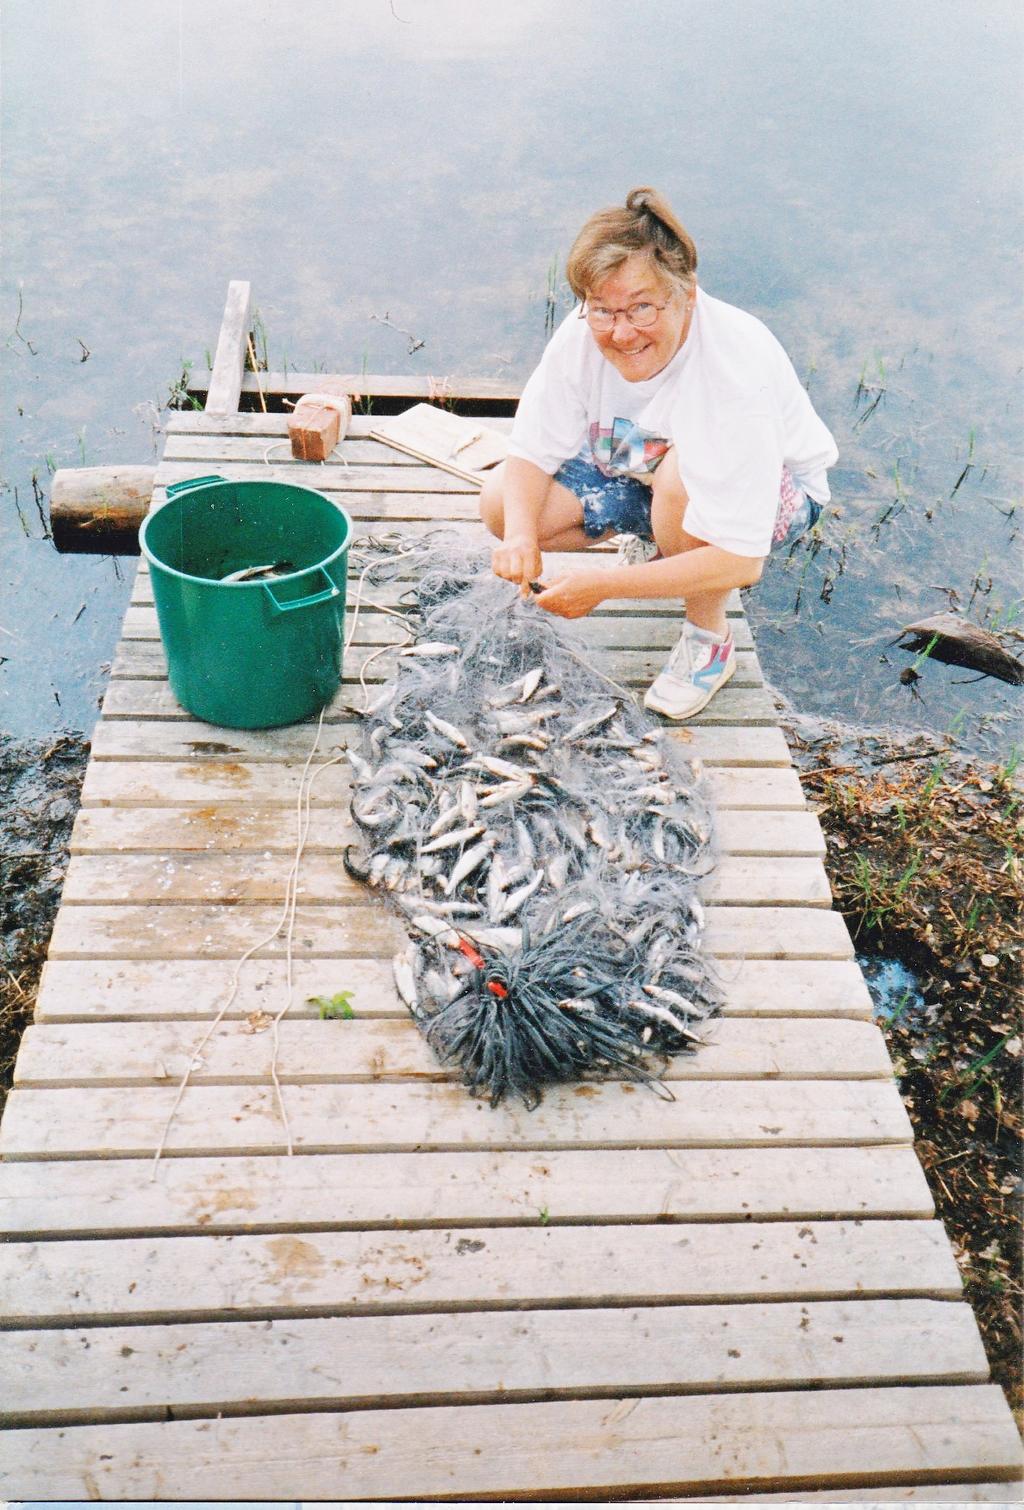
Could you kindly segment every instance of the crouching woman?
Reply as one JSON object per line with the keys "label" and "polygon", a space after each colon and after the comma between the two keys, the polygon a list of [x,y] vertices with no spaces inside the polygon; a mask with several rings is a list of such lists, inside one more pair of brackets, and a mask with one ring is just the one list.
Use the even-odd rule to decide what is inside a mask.
{"label": "crouching woman", "polygon": [[617,207],[598,212],[585,223],[570,252],[566,275],[579,304],[557,329],[521,395],[507,460],[486,479],[480,498],[481,517],[500,542],[493,551],[493,570],[527,589],[542,573],[542,551],[577,552],[617,534],[624,537],[616,564],[583,566],[547,582],[535,601],[547,612],[570,618],[586,615],[607,598],[684,598],[685,620],[679,642],[644,698],[647,708],[681,721],[699,712],[735,670],[735,653],[724,610],[730,592],[758,581],[768,551],[814,525],[830,496],[826,472],[838,457],[833,437],[817,416],[782,346],[759,320],[697,288],[697,248],[664,199],[650,188],[637,188]]}

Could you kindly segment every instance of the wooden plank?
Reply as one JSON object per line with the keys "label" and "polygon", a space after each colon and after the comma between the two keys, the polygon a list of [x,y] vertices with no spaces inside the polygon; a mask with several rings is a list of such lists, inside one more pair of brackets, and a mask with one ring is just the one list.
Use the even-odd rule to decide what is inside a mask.
{"label": "wooden plank", "polygon": [[[62,896],[63,905],[103,903],[269,902],[283,898],[295,855],[219,852],[196,854],[167,852],[150,855],[76,855],[69,864]],[[712,872],[699,884],[702,899],[722,905],[830,906],[832,893],[821,861],[813,858],[721,856]],[[338,850],[333,853],[310,853],[303,856],[296,889],[300,901],[316,905],[350,901],[366,902],[374,892],[347,876]],[[358,836],[350,829],[338,832],[339,845]]]}
{"label": "wooden plank", "polygon": [[[883,1489],[876,1484],[869,1487],[812,1492],[717,1496],[701,1496],[701,1503],[727,1503],[731,1504],[776,1502],[799,1503],[846,1503],[871,1502],[880,1510],[885,1506],[909,1503],[932,1503],[955,1502],[962,1505],[995,1501],[1005,1505],[1019,1503],[1024,1496],[1021,1484],[1005,1481],[989,1483],[923,1484],[908,1487],[887,1485]],[[660,1499],[644,1503],[693,1503],[688,1499]]]}
{"label": "wooden plank", "polygon": [[51,1243],[8,1243],[0,1248],[0,1287],[10,1299],[4,1322],[11,1327],[106,1326],[243,1319],[590,1306],[712,1304],[912,1297],[957,1300],[962,1292],[959,1272],[940,1222],[885,1221],[874,1223],[749,1223],[648,1226],[485,1228],[407,1233],[311,1233],[301,1236],[139,1238]]}
{"label": "wooden plank", "polygon": [[[246,434],[170,431],[165,435],[162,462],[231,463],[247,461],[263,464],[272,457],[277,464],[294,466],[294,481],[299,485],[317,486],[319,463],[297,460],[291,457],[286,415],[277,414],[266,417],[280,422],[271,433],[265,425]],[[424,465],[415,458],[377,440],[357,437],[351,431],[334,447],[333,456],[353,467],[361,466],[424,469]],[[257,418],[252,415],[244,415],[247,420]]]}
{"label": "wooden plank", "polygon": [[989,1372],[971,1309],[963,1303],[917,1299],[658,1307],[656,1315],[627,1308],[466,1313],[442,1332],[433,1316],[406,1315],[119,1327],[0,1333],[0,1366],[8,1382],[1,1420],[18,1425],[162,1416],[166,1405],[210,1416],[267,1401],[277,1408],[343,1409],[392,1401],[396,1405],[613,1396],[622,1392],[679,1393],[725,1387],[858,1385],[906,1382],[982,1383]]}
{"label": "wooden plank", "polygon": [[1019,1478],[1020,1440],[1001,1391],[994,1385],[937,1385],[686,1396],[384,1411],[372,1409],[339,1417],[335,1412],[13,1431],[0,1438],[0,1471],[7,1492],[25,1499],[237,1500],[239,1496],[287,1501],[333,1499],[342,1484],[347,1499],[446,1498],[599,1498],[648,1491],[697,1495],[731,1488],[803,1491],[871,1482],[883,1487],[934,1480]]}
{"label": "wooden plank", "polygon": [[[154,645],[136,642],[115,660],[114,668],[119,674],[108,682],[103,701],[103,719],[134,718],[178,720],[190,717],[173,696],[167,682],[163,653]],[[736,685],[732,680],[687,726],[746,724],[776,725],[777,717],[771,693],[764,687]],[[328,726],[342,724],[361,740],[353,707],[361,706],[363,699],[352,684],[345,684],[326,709],[324,723]]]}
{"label": "wooden plank", "polygon": [[[243,905],[100,905],[65,907],[59,911],[51,937],[50,958],[107,959],[144,958],[179,959],[236,959],[267,934],[271,939],[261,950],[262,958],[284,958],[288,948],[279,925],[281,907]],[[710,954],[722,957],[840,959],[853,957],[853,946],[842,916],[822,908],[715,906],[708,908],[708,928],[703,942]],[[407,941],[404,927],[381,903],[353,904],[333,906],[300,903],[297,910],[292,945],[296,959],[357,957],[392,954]]]}
{"label": "wooden plank", "polygon": [[[72,855],[143,852],[260,851],[294,854],[295,835],[280,806],[226,803],[197,809],[168,807],[131,808],[95,807],[81,809],[77,814],[70,844]],[[824,837],[816,815],[792,811],[762,812],[754,819],[747,813],[724,809],[715,813],[715,830],[720,851],[725,854],[821,857],[825,854]],[[353,829],[346,805],[312,809],[304,852],[336,851]]]}
{"label": "wooden plank", "polygon": [[[287,483],[296,486],[310,486],[341,501],[347,509],[349,494],[361,499],[364,509],[376,508],[378,519],[391,517],[387,511],[392,499],[399,505],[403,494],[416,494],[426,504],[432,497],[437,507],[436,513],[408,517],[478,518],[478,486],[439,469],[421,464],[400,468],[362,464],[350,467],[343,462],[295,462],[274,447],[267,461],[251,453],[243,459],[218,461],[215,469],[230,481]],[[165,487],[211,470],[209,463],[164,460],[157,469],[155,485]]]}
{"label": "wooden plank", "polygon": [[[118,1020],[157,1021],[169,1019],[201,1020],[217,1013],[225,1000],[234,966],[227,961],[119,959],[110,961],[49,959],[44,967],[36,1004],[36,1020],[54,1022]],[[873,1007],[864,979],[854,960],[761,960],[742,958],[718,962],[717,971],[724,997],[723,1014],[750,1018],[823,1017],[870,1019]],[[308,998],[343,988],[350,991],[353,1010],[359,1018],[408,1015],[395,991],[390,960],[359,958],[322,958],[293,962],[293,990],[289,1018],[318,1016]],[[227,1015],[238,1020],[269,1004],[276,1012],[285,999],[285,963],[256,957],[240,967],[238,994]]]}
{"label": "wooden plank", "polygon": [[[167,761],[89,761],[82,786],[82,805],[151,806],[173,805],[206,808],[224,803],[271,804],[294,811],[302,780],[303,761],[277,763],[214,757],[212,753],[178,764]],[[717,806],[751,810],[802,810],[806,805],[796,772],[790,767],[743,768],[709,765],[704,769],[709,796]],[[350,786],[347,768],[339,764],[318,772],[310,793],[312,807],[336,806],[349,800]],[[231,743],[218,739],[214,726],[207,726],[212,738],[206,744]]]}
{"label": "wooden plank", "polygon": [[[406,1084],[285,1085],[282,1090],[294,1146],[300,1153],[527,1148],[677,1147],[866,1145],[910,1142],[910,1123],[895,1085],[887,1081],[807,1081],[742,1081],[694,1081],[670,1101],[631,1083],[607,1082],[550,1090],[535,1112],[507,1103],[495,1108],[469,1096],[462,1086]],[[0,1135],[0,1148],[5,1158],[140,1157],[156,1153],[177,1096],[176,1086],[134,1088],[130,1096],[117,1089],[14,1090],[9,1097]],[[167,1133],[168,1154],[277,1153],[286,1150],[287,1136],[272,1088],[198,1085],[187,1090]]]}
{"label": "wooden plank", "polygon": [[246,357],[246,344],[250,329],[251,287],[247,281],[233,280],[228,285],[227,297],[204,408],[212,415],[230,414],[238,409]]}
{"label": "wooden plank", "polygon": [[[479,378],[463,378],[447,375],[436,377],[417,374],[407,375],[353,373],[337,375],[314,372],[260,372],[259,385],[264,394],[279,396],[296,396],[322,390],[326,381],[336,391],[348,392],[355,398],[399,398],[414,402],[459,400],[468,404],[477,399],[481,401],[481,413],[486,413],[486,404],[499,402],[511,406],[518,402],[522,385],[503,379]],[[192,374],[193,385],[188,391],[202,393],[206,374],[196,367]],[[257,391],[256,374],[245,373],[243,392],[254,395]]]}
{"label": "wooden plank", "polygon": [[[706,1042],[695,1054],[677,1056],[669,1062],[665,1078],[674,1081],[733,1078],[812,1079],[888,1078],[892,1070],[881,1031],[873,1024],[849,1019],[730,1019],[713,1020],[701,1030]],[[78,1024],[34,1024],[25,1031],[15,1067],[14,1084],[22,1089],[68,1085],[165,1085],[182,1077],[205,1030],[195,1023],[95,1023]],[[280,1026],[277,1072],[282,1082],[313,1084],[403,1079],[438,1080],[455,1077],[441,1066],[412,1020],[331,1021],[286,1019]],[[273,1050],[271,1032],[254,1032],[248,1020],[224,1022],[205,1047],[191,1077],[194,1084],[269,1084]]]}
{"label": "wooden plank", "polygon": [[881,1485],[926,1478],[1017,1473],[1013,1423],[995,1386],[934,1386],[818,1392],[783,1391],[764,1397],[747,1394],[486,1407],[467,1412],[452,1406],[395,1413],[369,1410],[344,1419],[328,1414],[11,1432],[4,1443],[6,1481],[27,1498],[88,1497],[110,1499],[275,1497],[329,1500],[342,1482],[349,1497],[595,1498],[649,1488],[691,1493],[753,1484],[796,1488],[872,1479]]}
{"label": "wooden plank", "polygon": [[884,1145],[871,1147],[645,1150],[466,1152],[176,1158],[163,1160],[155,1174],[148,1158],[0,1163],[0,1210],[4,1232],[13,1238],[267,1232],[510,1226],[622,1223],[699,1224],[722,1221],[929,1218],[935,1206],[912,1146]]}
{"label": "wooden plank", "polygon": [[[681,627],[680,615],[663,613],[660,617],[620,612],[606,615],[594,614],[583,620],[563,621],[559,628],[566,641],[584,652],[600,649],[624,649],[669,650],[677,643]],[[354,585],[348,600],[349,630],[355,645],[397,644],[406,640],[407,631],[395,617],[368,606],[370,599],[386,606],[397,600],[397,594],[384,595],[376,586],[366,594],[355,625]],[[151,578],[140,578],[123,622],[122,637],[126,639],[159,639],[159,626],[153,602]],[[751,650],[755,648],[751,630],[745,617],[735,617],[729,623],[738,649]]]}
{"label": "wooden plank", "polygon": [[[624,649],[595,655],[601,670],[618,682],[631,686],[646,685],[659,673],[665,661],[664,652],[638,649]],[[166,676],[166,665],[158,638],[154,636],[143,640],[123,639],[116,648],[114,666],[117,676]],[[373,685],[387,681],[394,675],[399,659],[398,648],[379,655],[372,661],[359,650],[354,649],[345,656],[343,681],[353,689],[360,685],[359,679],[365,663],[364,682]],[[764,685],[761,670],[755,652],[739,650],[736,656],[737,668],[732,680],[737,687],[758,687]],[[137,609],[128,613],[149,614],[151,610]]]}

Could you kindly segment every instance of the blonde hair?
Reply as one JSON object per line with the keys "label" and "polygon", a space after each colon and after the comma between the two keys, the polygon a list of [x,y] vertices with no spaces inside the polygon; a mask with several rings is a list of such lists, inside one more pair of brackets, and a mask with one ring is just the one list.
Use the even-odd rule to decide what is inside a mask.
{"label": "blonde hair", "polygon": [[566,276],[574,295],[582,302],[592,290],[613,273],[632,255],[639,253],[647,256],[652,266],[667,283],[680,291],[689,292],[694,286],[698,258],[695,244],[664,198],[652,187],[636,187],[627,194],[624,207],[613,207],[597,212],[589,218],[576,237],[567,259]]}

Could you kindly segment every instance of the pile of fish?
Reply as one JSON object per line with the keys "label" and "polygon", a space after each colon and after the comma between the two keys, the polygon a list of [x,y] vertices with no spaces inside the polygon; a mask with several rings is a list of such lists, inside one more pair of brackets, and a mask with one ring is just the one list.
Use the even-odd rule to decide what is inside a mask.
{"label": "pile of fish", "polygon": [[[349,875],[388,893],[403,915],[412,941],[394,963],[398,991],[442,1062],[459,1068],[466,1085],[496,1102],[509,1095],[536,1106],[544,1085],[602,1074],[656,1082],[660,1068],[654,1058],[695,1049],[702,1021],[717,1009],[720,993],[699,945],[705,918],[695,888],[713,864],[711,823],[696,769],[623,693],[586,662],[556,621],[491,574],[487,559],[450,540],[405,548],[401,560],[417,577],[407,612],[417,629],[413,642],[399,651],[397,673],[364,709],[364,751],[348,751],[353,773],[351,813],[361,839],[344,853]],[[378,580],[390,556],[385,550],[378,565]]]}

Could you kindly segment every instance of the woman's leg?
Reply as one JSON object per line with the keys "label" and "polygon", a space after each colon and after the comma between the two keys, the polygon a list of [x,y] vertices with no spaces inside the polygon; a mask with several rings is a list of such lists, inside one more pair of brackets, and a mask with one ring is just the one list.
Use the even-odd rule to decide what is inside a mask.
{"label": "woman's leg", "polygon": [[[563,485],[552,480],[542,506],[538,521],[538,544],[542,552],[563,552],[582,551],[615,532],[609,531],[597,537],[588,536],[583,529],[583,505],[579,498]],[[480,516],[487,528],[499,539],[504,538],[504,512],[502,496],[503,463],[486,474],[480,495]]]}
{"label": "woman's leg", "polygon": [[[686,532],[685,515],[689,500],[679,474],[674,446],[666,454],[654,474],[651,520],[654,538],[665,557],[698,547],[708,543]],[[690,595],[686,600],[686,618],[691,625],[720,637],[727,635],[725,608],[729,590]]]}

